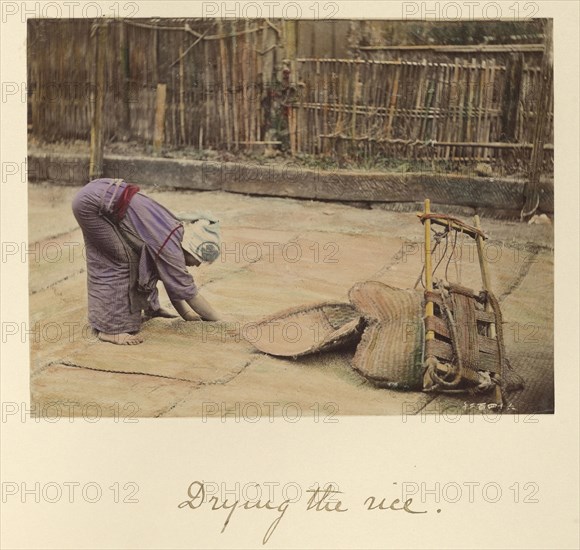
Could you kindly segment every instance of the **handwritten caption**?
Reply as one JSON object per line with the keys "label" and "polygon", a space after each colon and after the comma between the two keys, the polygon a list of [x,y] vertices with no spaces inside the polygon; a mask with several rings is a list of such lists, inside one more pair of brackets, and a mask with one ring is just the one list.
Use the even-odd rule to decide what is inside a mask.
{"label": "handwritten caption", "polygon": [[[176,505],[180,509],[193,510],[222,511],[224,518],[221,533],[225,531],[237,511],[242,510],[261,510],[274,516],[263,535],[262,544],[266,545],[284,518],[289,508],[293,505],[310,513],[344,514],[354,507],[348,503],[348,498],[336,483],[316,484],[304,491],[306,498],[303,498],[301,486],[296,483],[288,483],[280,487],[279,483],[270,482],[259,484],[254,482],[227,488],[224,483],[198,481],[191,482],[187,488],[187,498]],[[392,496],[370,495],[355,504],[364,511],[417,515],[442,512],[441,502],[454,504],[460,501],[472,503],[479,499],[488,503],[495,503],[508,494],[513,495],[513,502],[537,503],[539,488],[536,483],[529,482],[512,484],[507,491],[495,482],[436,483],[431,487],[424,483],[406,482],[399,484],[395,482]],[[428,503],[434,503],[433,510],[428,510]],[[276,489],[281,489],[280,495],[276,495]]]}

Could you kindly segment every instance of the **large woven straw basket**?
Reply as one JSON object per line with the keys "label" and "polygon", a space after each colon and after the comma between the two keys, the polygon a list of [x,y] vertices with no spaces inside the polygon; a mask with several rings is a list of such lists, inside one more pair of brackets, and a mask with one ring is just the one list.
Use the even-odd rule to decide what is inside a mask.
{"label": "large woven straw basket", "polygon": [[353,368],[377,386],[401,390],[421,390],[423,381],[423,352],[424,330],[422,315],[422,293],[417,291],[394,288],[379,282],[371,281],[356,284],[349,292],[349,298],[365,318],[367,325],[352,361]]}

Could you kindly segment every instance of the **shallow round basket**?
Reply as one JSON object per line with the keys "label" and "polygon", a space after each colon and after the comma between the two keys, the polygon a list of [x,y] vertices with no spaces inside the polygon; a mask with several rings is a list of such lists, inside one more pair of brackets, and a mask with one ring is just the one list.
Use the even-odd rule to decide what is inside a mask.
{"label": "shallow round basket", "polygon": [[355,308],[349,304],[339,303],[323,303],[307,307],[299,307],[286,310],[264,319],[257,324],[256,339],[250,342],[259,350],[274,356],[287,357],[297,357],[308,354],[334,349],[357,342],[360,338],[362,331],[362,318]]}

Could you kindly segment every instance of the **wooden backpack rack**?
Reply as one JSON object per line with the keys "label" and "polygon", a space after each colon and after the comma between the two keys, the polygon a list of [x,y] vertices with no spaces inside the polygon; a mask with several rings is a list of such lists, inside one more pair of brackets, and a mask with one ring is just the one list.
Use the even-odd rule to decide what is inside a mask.
{"label": "wooden backpack rack", "polygon": [[[483,246],[486,236],[481,229],[479,217],[475,215],[473,227],[452,216],[431,213],[430,200],[426,198],[423,212],[418,214],[425,231],[425,259],[424,264],[425,282],[424,301],[425,341],[423,387],[425,391],[462,392],[475,393],[493,391],[496,404],[501,407],[503,403],[502,390],[506,388],[509,365],[505,353],[501,313],[498,302],[491,290],[489,273]],[[477,292],[458,284],[435,278],[432,263],[432,255],[443,237],[447,238],[451,232],[455,232],[455,244],[458,232],[475,239],[482,280],[482,290]],[[444,228],[443,232],[432,235],[434,225]]]}

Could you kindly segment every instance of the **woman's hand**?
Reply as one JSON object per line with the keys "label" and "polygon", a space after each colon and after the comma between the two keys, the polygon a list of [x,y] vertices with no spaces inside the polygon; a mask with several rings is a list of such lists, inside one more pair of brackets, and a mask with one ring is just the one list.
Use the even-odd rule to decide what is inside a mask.
{"label": "woman's hand", "polygon": [[204,298],[198,294],[196,296],[188,301],[182,300],[172,301],[173,305],[183,319],[187,321],[197,321],[201,320],[208,321],[217,321],[221,320],[220,316]]}
{"label": "woman's hand", "polygon": [[190,308],[185,300],[178,300],[176,301],[172,301],[172,304],[175,308],[181,317],[186,321],[196,321],[200,319]]}
{"label": "woman's hand", "polygon": [[205,321],[217,321],[221,320],[219,315],[217,311],[213,309],[213,308],[206,299],[202,297],[200,293],[189,300],[187,302],[192,309]]}

